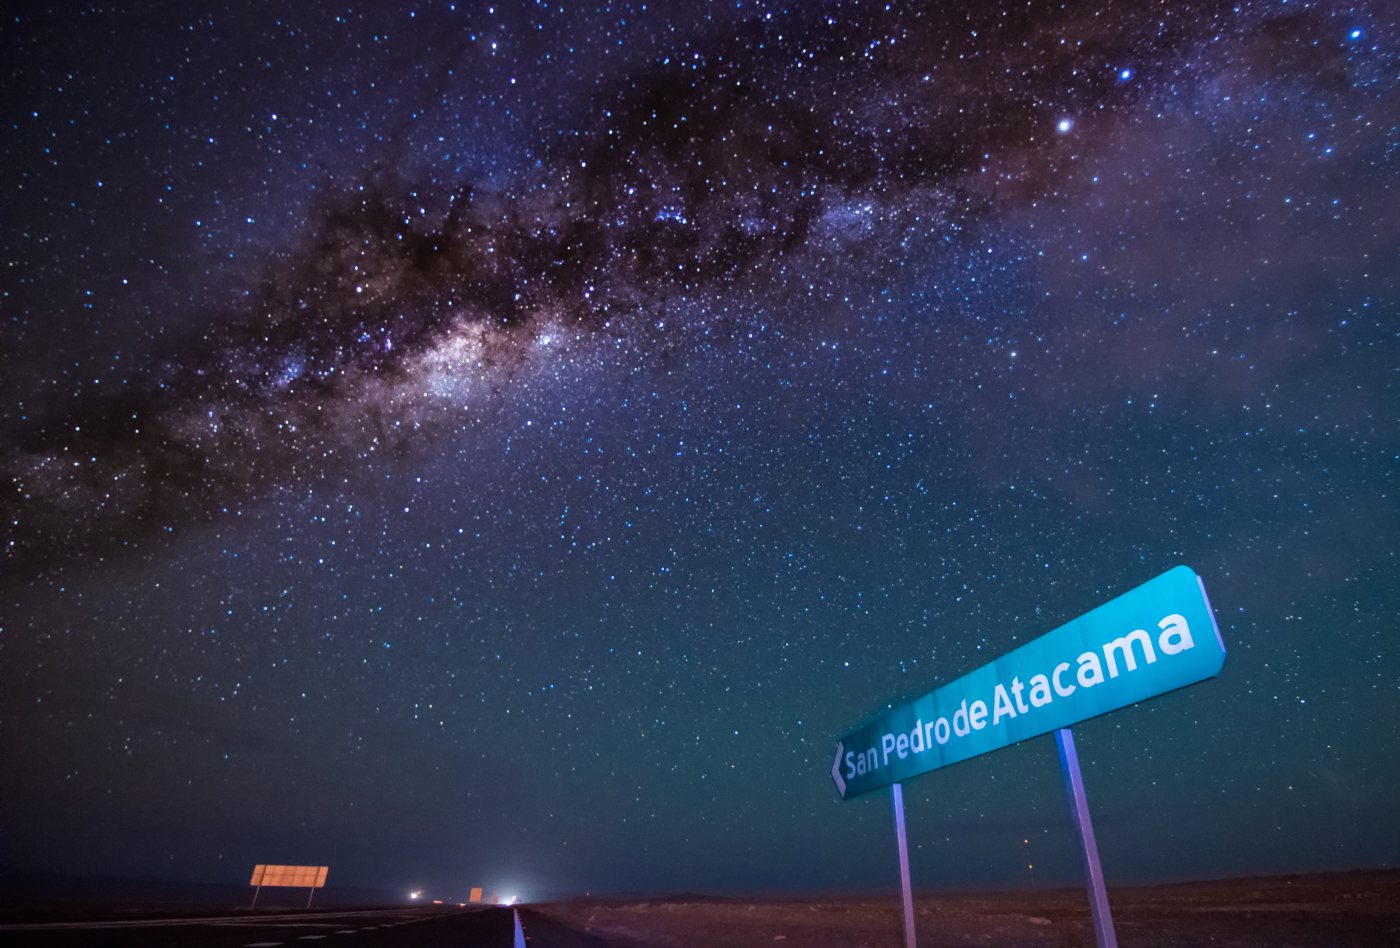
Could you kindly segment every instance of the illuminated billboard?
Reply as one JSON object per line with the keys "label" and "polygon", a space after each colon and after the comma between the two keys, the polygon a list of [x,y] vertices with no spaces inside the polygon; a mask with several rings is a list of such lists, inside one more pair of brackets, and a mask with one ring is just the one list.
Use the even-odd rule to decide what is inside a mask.
{"label": "illuminated billboard", "polygon": [[298,866],[257,864],[254,868],[249,885],[256,886],[314,888],[324,887],[328,871],[327,866]]}

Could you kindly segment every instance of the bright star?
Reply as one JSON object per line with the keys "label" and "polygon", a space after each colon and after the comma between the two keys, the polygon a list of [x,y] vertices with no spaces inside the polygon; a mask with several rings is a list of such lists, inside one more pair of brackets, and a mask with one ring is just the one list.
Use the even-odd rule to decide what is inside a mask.
{"label": "bright star", "polygon": [[1064,118],[1059,121],[1056,127],[1060,133],[1066,133],[1072,128],[1073,124],[1072,120],[1068,118]]}

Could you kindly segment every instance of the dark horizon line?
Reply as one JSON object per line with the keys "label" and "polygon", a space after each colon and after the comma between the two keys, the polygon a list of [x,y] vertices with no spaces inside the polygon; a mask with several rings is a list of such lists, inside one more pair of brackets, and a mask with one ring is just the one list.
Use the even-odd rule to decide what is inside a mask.
{"label": "dark horizon line", "polygon": [[[538,894],[555,897],[530,900],[535,904],[551,901],[594,900],[740,901],[752,897],[777,898],[847,897],[864,898],[884,894],[889,886],[811,886],[804,888],[756,886],[739,895],[731,891],[618,889],[597,891],[548,887]],[[22,897],[26,882],[30,890],[55,884],[126,886],[142,885],[205,890],[251,889],[250,884],[202,879],[176,879],[155,875],[117,875],[73,872],[0,863],[0,881],[10,897]],[[1256,872],[1234,875],[1159,879],[1155,881],[1110,882],[1108,887],[1120,890],[1165,888],[1223,883],[1276,882],[1302,878],[1338,877],[1367,874],[1400,874],[1400,866],[1355,866],[1342,869],[1304,869]],[[967,885],[915,885],[916,894],[944,894],[1026,892],[1024,880],[1001,883],[979,883]],[[353,893],[393,895],[392,904],[414,904],[395,887],[354,883],[334,884],[328,882],[322,891],[328,899]],[[1055,882],[1030,890],[1043,893],[1080,888],[1080,882]],[[422,887],[435,897],[441,895],[426,886]],[[891,891],[888,896],[895,899],[897,892]]]}

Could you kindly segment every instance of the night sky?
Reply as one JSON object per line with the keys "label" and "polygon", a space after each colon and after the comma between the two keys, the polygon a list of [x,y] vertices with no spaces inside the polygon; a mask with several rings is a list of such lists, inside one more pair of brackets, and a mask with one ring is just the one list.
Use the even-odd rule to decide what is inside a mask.
{"label": "night sky", "polygon": [[[897,870],[887,794],[840,802],[829,774],[836,739],[883,709],[935,688],[1182,562],[1203,575],[1229,653],[1221,677],[1075,728],[1109,884],[1400,863],[1400,563],[1400,322],[1400,9],[1377,3],[525,3],[307,3],[8,4],[0,30],[0,358],[0,865],[241,883],[256,862],[329,864],[330,883],[555,892],[894,890]],[[1047,736],[913,780],[906,787],[915,886],[1024,885],[1076,881],[1080,870],[1052,739]]]}

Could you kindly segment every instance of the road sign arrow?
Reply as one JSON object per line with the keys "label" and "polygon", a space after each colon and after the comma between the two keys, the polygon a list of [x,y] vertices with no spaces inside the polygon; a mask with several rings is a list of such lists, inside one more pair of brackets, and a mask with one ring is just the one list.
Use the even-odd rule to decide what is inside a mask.
{"label": "road sign arrow", "polygon": [[838,741],[835,760],[833,764],[831,772],[833,779],[837,786],[839,793],[844,800],[846,792],[847,785],[840,771],[844,750],[844,746],[842,742]]}

